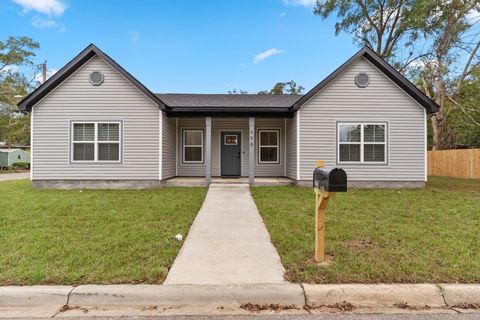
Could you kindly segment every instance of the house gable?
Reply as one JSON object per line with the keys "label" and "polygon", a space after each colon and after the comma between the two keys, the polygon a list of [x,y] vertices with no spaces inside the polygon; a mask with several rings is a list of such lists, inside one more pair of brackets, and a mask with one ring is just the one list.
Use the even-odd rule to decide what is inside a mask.
{"label": "house gable", "polygon": [[[74,179],[91,180],[159,180],[159,131],[160,111],[158,105],[136,87],[110,64],[98,55],[94,55],[60,84],[36,103],[32,111],[33,167],[33,180],[70,180]],[[72,163],[72,122],[90,122],[113,121],[121,123],[120,163]],[[104,82],[99,86],[93,86],[88,79],[93,71],[100,71],[104,76]]]}
{"label": "house gable", "polygon": [[165,109],[166,106],[163,103],[157,96],[150,91],[140,82],[116,62],[93,44],[91,44],[49,79],[38,88],[18,103],[19,110],[24,111],[31,111],[32,107],[47,95],[91,59],[96,56],[101,59],[112,68],[113,68],[161,109]]}
{"label": "house gable", "polygon": [[[303,104],[300,110],[300,180],[310,179],[316,160],[323,159],[328,167],[340,166],[346,170],[350,181],[425,181],[425,132],[426,110],[415,100],[366,58],[360,57],[314,94]],[[357,123],[370,123],[375,122],[385,123],[387,127],[387,161],[383,164],[370,163],[356,164],[338,164],[337,125],[342,122]],[[354,79],[359,73],[367,73],[370,79],[369,85],[362,89],[356,85]]]}
{"label": "house gable", "polygon": [[439,106],[429,98],[412,83],[369,48],[368,47],[364,47],[338,68],[313,88],[308,92],[291,107],[292,111],[295,112],[312,97],[340,75],[353,64],[362,58],[366,59],[407,94],[415,100],[429,113],[434,113],[439,110]]}

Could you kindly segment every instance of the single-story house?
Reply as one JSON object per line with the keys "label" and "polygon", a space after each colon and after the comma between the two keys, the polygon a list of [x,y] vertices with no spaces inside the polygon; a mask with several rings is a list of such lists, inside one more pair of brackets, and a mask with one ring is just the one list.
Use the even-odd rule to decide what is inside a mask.
{"label": "single-story house", "polygon": [[115,187],[122,188],[163,186],[169,180],[181,177],[196,177],[208,184],[213,177],[242,177],[253,185],[256,178],[285,177],[298,184],[310,185],[316,160],[324,160],[326,167],[342,167],[348,174],[349,186],[408,187],[423,187],[427,178],[426,174],[427,114],[438,111],[438,106],[398,72],[368,48],[363,48],[326,78],[304,95],[208,94],[155,94],[92,43],[47,81],[19,103],[20,110],[31,112],[31,178],[35,187]]}
{"label": "single-story house", "polygon": [[29,163],[30,161],[30,157],[29,153],[21,149],[14,148],[10,149],[4,149],[0,148],[0,168],[8,168],[12,166],[16,163]]}

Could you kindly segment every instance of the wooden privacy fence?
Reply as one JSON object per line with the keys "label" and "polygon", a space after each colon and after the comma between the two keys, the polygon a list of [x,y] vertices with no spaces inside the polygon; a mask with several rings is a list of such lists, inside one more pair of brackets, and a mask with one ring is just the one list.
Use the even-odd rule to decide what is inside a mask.
{"label": "wooden privacy fence", "polygon": [[428,151],[428,175],[437,176],[445,176],[472,179],[480,179],[480,149],[460,149],[458,150],[450,150]]}

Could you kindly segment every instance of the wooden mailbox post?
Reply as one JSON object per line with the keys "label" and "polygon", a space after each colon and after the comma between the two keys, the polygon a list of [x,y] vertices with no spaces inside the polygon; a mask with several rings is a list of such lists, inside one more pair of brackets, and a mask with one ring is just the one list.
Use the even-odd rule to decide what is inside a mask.
{"label": "wooden mailbox post", "polygon": [[341,169],[337,168],[330,171],[325,170],[321,170],[324,166],[324,161],[317,161],[313,179],[315,198],[315,257],[315,262],[323,262],[325,259],[325,213],[328,203],[331,198],[335,197],[336,191],[340,192],[344,192],[347,190],[346,177],[346,173]]}
{"label": "wooden mailbox post", "polygon": [[319,189],[315,188],[316,200],[316,220],[315,249],[315,262],[323,262],[325,258],[325,211],[328,204],[329,199],[335,196],[335,192],[325,192]]}

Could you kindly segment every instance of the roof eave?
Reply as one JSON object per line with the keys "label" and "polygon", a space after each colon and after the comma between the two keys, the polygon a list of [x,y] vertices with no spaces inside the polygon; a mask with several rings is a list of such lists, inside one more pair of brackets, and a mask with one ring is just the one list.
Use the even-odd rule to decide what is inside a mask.
{"label": "roof eave", "polygon": [[166,111],[167,115],[172,117],[185,116],[261,116],[284,117],[292,117],[293,115],[291,112],[289,107],[169,107]]}

